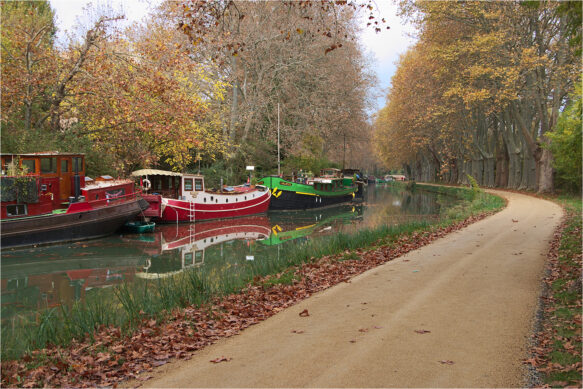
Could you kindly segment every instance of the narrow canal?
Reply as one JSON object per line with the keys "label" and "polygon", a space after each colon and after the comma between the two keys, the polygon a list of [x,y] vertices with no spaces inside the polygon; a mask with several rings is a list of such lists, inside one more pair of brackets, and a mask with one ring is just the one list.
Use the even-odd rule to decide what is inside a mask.
{"label": "narrow canal", "polygon": [[371,185],[365,190],[364,201],[315,211],[274,212],[264,215],[227,220],[190,224],[157,225],[154,234],[117,234],[107,238],[64,245],[1,251],[1,321],[9,320],[13,316],[83,300],[103,289],[122,283],[170,276],[189,269],[198,268],[218,277],[237,272],[252,262],[274,260],[312,239],[325,239],[339,233],[350,233],[363,228],[371,228],[385,224],[393,225],[414,220],[438,219],[440,214],[457,202],[455,198],[422,191],[413,193],[388,185]]}

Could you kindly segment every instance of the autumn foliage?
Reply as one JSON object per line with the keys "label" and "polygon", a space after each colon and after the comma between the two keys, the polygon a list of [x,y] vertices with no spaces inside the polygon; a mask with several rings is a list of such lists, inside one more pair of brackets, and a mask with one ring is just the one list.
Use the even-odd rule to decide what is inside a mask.
{"label": "autumn foliage", "polygon": [[110,11],[97,13],[79,34],[57,40],[53,13],[47,1],[34,2],[2,2],[2,110],[2,152],[30,152],[50,149],[88,153],[89,173],[125,175],[138,168],[156,166],[177,170],[193,169],[198,155],[207,166],[218,160],[234,164],[234,170],[257,164],[265,170],[273,169],[273,159],[268,154],[276,152],[279,105],[282,157],[324,157],[339,163],[347,142],[350,150],[367,150],[368,140],[366,114],[370,88],[374,81],[357,38],[359,13],[368,15],[370,28],[387,27],[376,17],[371,2],[325,1],[321,2],[165,1],[143,22],[122,29],[119,25],[124,16]]}
{"label": "autumn foliage", "polygon": [[402,12],[419,27],[419,41],[400,60],[385,107],[378,114],[375,124],[375,136],[378,154],[388,166],[404,166],[413,178],[425,181],[439,180],[454,183],[465,183],[468,173],[484,186],[536,190],[544,192],[553,190],[552,157],[547,134],[555,129],[562,109],[570,100],[569,93],[578,77],[581,61],[576,55],[577,48],[569,45],[569,38],[573,33],[568,18],[556,2],[525,3],[521,2],[483,2],[401,1]]}

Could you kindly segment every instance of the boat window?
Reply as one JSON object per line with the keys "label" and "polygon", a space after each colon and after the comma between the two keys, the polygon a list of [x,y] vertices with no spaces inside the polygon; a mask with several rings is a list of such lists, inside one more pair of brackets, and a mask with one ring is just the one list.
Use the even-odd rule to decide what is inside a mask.
{"label": "boat window", "polygon": [[26,173],[36,173],[35,162],[35,160],[33,159],[23,159],[21,162],[22,167],[25,168],[26,168]]}
{"label": "boat window", "polygon": [[187,191],[192,191],[193,189],[193,180],[190,178],[185,178],[184,181],[184,190]]}
{"label": "boat window", "polygon": [[204,200],[205,204],[207,200],[205,196]]}
{"label": "boat window", "polygon": [[226,199],[226,203],[228,203],[228,199]]}
{"label": "boat window", "polygon": [[8,205],[6,206],[7,216],[16,216],[27,215],[27,208],[26,204],[11,204],[13,205]]}
{"label": "boat window", "polygon": [[202,191],[203,189],[203,180],[201,179],[195,179],[195,191]]}
{"label": "boat window", "polygon": [[215,202],[218,203],[218,199],[216,199]]}
{"label": "boat window", "polygon": [[41,173],[56,173],[57,165],[57,161],[56,157],[51,157],[53,158],[41,158],[40,161]]}
{"label": "boat window", "polygon": [[244,199],[247,200],[247,196],[245,196]]}
{"label": "boat window", "polygon": [[65,159],[62,159],[61,162],[61,172],[65,173],[70,171],[69,168],[69,160]]}
{"label": "boat window", "polygon": [[173,187],[173,177],[167,177],[167,187],[168,189],[172,189]]}
{"label": "boat window", "polygon": [[211,196],[210,199],[210,201],[213,201],[213,196]]}

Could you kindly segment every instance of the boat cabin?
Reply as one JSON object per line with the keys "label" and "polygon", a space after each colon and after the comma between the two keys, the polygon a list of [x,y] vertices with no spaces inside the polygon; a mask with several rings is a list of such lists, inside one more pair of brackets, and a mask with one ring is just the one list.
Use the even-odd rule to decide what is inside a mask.
{"label": "boat cabin", "polygon": [[140,183],[144,191],[153,195],[159,195],[165,198],[176,199],[182,199],[189,196],[192,192],[205,192],[204,176],[192,174],[185,174],[167,171],[152,169],[142,169],[132,173],[132,176],[140,177]]}
{"label": "boat cabin", "polygon": [[320,177],[325,178],[342,178],[343,176],[341,170],[333,168],[325,168],[327,169],[322,169],[320,172]]}
{"label": "boat cabin", "polygon": [[1,160],[2,207],[1,218],[42,214],[60,208],[69,203],[71,197],[80,197],[80,188],[85,184],[85,169],[84,154],[79,154],[52,152],[43,152],[41,153],[19,154],[0,154]]}

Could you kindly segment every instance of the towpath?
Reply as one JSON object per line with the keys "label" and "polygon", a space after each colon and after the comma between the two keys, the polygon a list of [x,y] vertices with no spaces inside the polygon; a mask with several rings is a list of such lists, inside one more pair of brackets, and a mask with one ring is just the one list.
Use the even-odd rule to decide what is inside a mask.
{"label": "towpath", "polygon": [[[149,374],[155,378],[141,383],[147,387],[518,387],[524,384],[525,370],[520,360],[525,358],[540,289],[548,243],[562,215],[562,209],[554,203],[524,195],[505,192],[494,192],[508,199],[508,207],[496,214],[356,277],[349,283],[343,283],[315,295],[232,338],[225,339],[196,353],[191,360],[166,365]],[[215,364],[209,361],[225,356],[231,360]],[[307,308],[309,316],[298,315]],[[135,381],[125,385],[138,385]]]}

